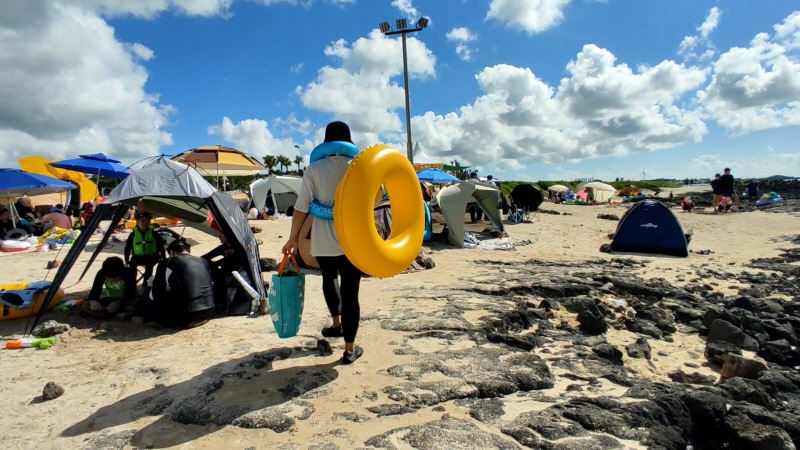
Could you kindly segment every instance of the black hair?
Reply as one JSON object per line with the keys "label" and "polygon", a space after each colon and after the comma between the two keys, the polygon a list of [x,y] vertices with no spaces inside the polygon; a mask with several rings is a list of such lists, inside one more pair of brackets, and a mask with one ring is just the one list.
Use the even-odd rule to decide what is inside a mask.
{"label": "black hair", "polygon": [[471,172],[470,175],[471,179],[473,177],[477,177],[477,172]]}
{"label": "black hair", "polygon": [[345,123],[340,121],[335,121],[328,124],[326,128],[324,142],[331,142],[338,141],[347,142],[353,144],[352,140],[351,133],[349,126]]}
{"label": "black hair", "polygon": [[185,239],[181,238],[174,241],[168,246],[167,251],[171,253],[173,252],[180,253],[189,252],[191,247],[189,243]]}
{"label": "black hair", "polygon": [[488,175],[486,178],[488,179],[486,180],[491,180],[493,179],[492,175]]}
{"label": "black hair", "polygon": [[105,260],[102,265],[102,269],[106,277],[112,278],[117,277],[122,275],[125,265],[123,260],[119,257],[110,257]]}

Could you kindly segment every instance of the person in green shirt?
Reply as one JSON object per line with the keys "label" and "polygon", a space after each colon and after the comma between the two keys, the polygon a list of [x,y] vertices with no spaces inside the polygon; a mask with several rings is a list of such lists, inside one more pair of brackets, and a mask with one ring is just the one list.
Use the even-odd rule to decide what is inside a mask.
{"label": "person in green shirt", "polygon": [[150,279],[153,273],[153,269],[161,259],[166,259],[166,253],[163,240],[160,234],[156,232],[154,228],[151,224],[152,214],[140,211],[135,216],[137,223],[127,240],[124,252],[125,263],[137,271],[139,266],[144,266],[144,278],[143,285],[147,286]]}
{"label": "person in green shirt", "polygon": [[123,310],[127,305],[133,301],[136,295],[136,271],[130,267],[126,267],[124,261],[118,257],[109,257],[103,262],[102,267],[97,273],[87,300],[82,307],[84,312],[99,317],[111,317],[119,311]]}

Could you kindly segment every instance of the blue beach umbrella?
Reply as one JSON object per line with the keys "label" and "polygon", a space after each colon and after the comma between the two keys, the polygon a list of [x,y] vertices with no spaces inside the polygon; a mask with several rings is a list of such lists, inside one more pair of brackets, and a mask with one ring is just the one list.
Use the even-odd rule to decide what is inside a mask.
{"label": "blue beach umbrella", "polygon": [[429,182],[435,184],[443,184],[455,181],[456,183],[459,179],[439,169],[429,168],[417,172],[417,176],[420,182]]}
{"label": "blue beach umbrella", "polygon": [[68,182],[47,176],[25,172],[19,169],[7,168],[0,168],[0,194],[4,194],[8,200],[9,209],[12,213],[12,221],[14,212],[10,199],[14,197],[41,195],[63,192],[74,189],[74,185]]}
{"label": "blue beach umbrella", "polygon": [[51,166],[58,168],[82,173],[92,175],[109,177],[110,178],[124,179],[130,174],[130,170],[119,161],[101,153],[86,155],[81,155],[77,158],[50,163]]}

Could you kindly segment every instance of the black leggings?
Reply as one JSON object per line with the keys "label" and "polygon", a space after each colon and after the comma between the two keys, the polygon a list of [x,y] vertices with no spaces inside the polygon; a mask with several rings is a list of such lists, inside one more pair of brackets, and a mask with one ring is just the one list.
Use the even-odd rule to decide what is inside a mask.
{"label": "black leggings", "polygon": [[[358,295],[362,273],[344,255],[333,257],[317,257],[323,280],[322,288],[324,297],[332,317],[341,316],[341,320],[345,343],[354,343],[358,331],[360,316],[360,308]],[[341,278],[338,292],[335,282]]]}

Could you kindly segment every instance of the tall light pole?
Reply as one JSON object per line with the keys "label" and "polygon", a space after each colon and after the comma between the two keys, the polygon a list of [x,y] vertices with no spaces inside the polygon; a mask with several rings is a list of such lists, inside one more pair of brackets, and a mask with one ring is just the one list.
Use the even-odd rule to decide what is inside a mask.
{"label": "tall light pole", "polygon": [[379,25],[380,30],[384,35],[389,36],[400,34],[402,38],[403,59],[404,73],[405,102],[406,118],[407,140],[407,155],[409,160],[413,165],[413,151],[411,133],[409,87],[408,72],[406,34],[420,31],[426,28],[430,20],[424,17],[419,20],[414,28],[407,28],[407,19],[400,19],[396,20],[396,24],[397,30],[392,31],[390,24],[388,22],[384,22]]}

